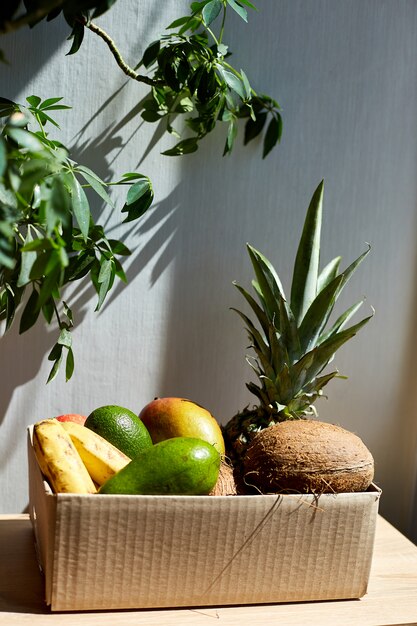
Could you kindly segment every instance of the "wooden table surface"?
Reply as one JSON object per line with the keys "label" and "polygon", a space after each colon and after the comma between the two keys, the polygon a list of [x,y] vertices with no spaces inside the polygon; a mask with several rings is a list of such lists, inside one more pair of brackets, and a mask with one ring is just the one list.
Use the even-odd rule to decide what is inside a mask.
{"label": "wooden table surface", "polygon": [[168,626],[176,624],[182,626],[211,625],[215,619],[223,626],[240,626],[256,624],[263,626],[292,625],[373,626],[417,624],[417,547],[409,541],[380,516],[378,520],[375,549],[370,581],[367,595],[359,600],[268,605],[188,609],[150,610],[71,613],[51,613],[43,601],[43,582],[36,562],[31,525],[27,515],[2,515],[0,519],[0,623],[9,626],[28,624],[47,626],[90,626],[94,625],[103,626]]}

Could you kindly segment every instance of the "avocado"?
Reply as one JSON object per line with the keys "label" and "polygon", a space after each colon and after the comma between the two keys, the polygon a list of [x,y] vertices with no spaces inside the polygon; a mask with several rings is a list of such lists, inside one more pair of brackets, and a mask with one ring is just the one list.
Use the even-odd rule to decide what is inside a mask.
{"label": "avocado", "polygon": [[216,484],[219,472],[221,457],[216,448],[211,444],[197,438],[175,437],[160,442],[142,452],[120,471],[100,487],[99,494],[182,495],[207,495]]}

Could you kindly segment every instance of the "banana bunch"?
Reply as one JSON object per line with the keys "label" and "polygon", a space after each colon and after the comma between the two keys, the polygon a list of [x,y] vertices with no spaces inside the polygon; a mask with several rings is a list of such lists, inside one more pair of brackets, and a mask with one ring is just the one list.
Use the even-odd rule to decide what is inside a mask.
{"label": "banana bunch", "polygon": [[100,486],[129,463],[131,459],[99,435],[87,428],[74,422],[60,422],[55,419],[46,419],[35,423],[33,433],[33,446],[36,457],[41,470],[48,480],[55,493],[77,493],[81,494],[96,493],[97,489],[96,485]]}

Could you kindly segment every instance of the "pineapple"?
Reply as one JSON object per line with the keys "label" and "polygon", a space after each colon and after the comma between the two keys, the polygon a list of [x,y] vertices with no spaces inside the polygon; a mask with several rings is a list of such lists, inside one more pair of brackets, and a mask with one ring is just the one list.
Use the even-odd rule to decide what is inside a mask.
{"label": "pineapple", "polygon": [[248,250],[257,280],[251,281],[257,299],[239,285],[234,283],[251,308],[256,318],[256,324],[244,313],[234,309],[244,321],[255,356],[247,356],[247,361],[258,377],[257,383],[249,382],[246,387],[258,398],[255,406],[245,408],[231,419],[223,428],[228,454],[234,463],[241,461],[247,447],[258,432],[277,423],[287,420],[296,420],[318,415],[313,404],[323,393],[323,389],[334,377],[343,378],[336,369],[328,373],[322,373],[334,357],[336,351],[368,322],[372,315],[347,328],[345,326],[363,303],[364,298],[346,310],[328,329],[328,323],[338,296],[353,273],[369,252],[370,247],[343,271],[339,273],[341,257],[336,257],[319,272],[323,190],[323,180],[314,193],[308,209],[294,265],[290,302],[286,299],[279,277],[270,262],[258,251],[248,244]]}

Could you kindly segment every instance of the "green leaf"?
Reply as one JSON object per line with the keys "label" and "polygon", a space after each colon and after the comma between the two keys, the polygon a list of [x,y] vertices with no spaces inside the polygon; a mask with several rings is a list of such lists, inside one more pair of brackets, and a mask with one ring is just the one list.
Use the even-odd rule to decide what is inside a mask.
{"label": "green leaf", "polygon": [[196,1],[192,2],[190,6],[193,13],[201,12],[204,7],[206,3],[207,5],[208,0],[204,0],[200,1]]}
{"label": "green leaf", "polygon": [[[35,251],[28,251],[22,250],[21,255],[21,265],[18,279],[17,286],[20,287],[24,286],[30,282],[30,275],[33,265],[37,259],[37,255]],[[30,229],[29,227],[25,240],[25,246],[33,240]]]}
{"label": "green leaf", "polygon": [[183,97],[179,102],[175,108],[175,112],[183,113],[187,112],[190,112],[194,110],[194,105],[192,101],[189,97]]}
{"label": "green leaf", "polygon": [[105,188],[105,184],[103,181],[99,180],[97,176],[87,168],[83,166],[79,166],[76,171],[82,176],[96,193],[108,204],[113,208],[116,208],[111,198],[107,192]]}
{"label": "green leaf", "polygon": [[28,97],[27,96],[26,100],[32,107],[36,108],[41,102],[41,98],[37,96],[33,95]]}
{"label": "green leaf", "polygon": [[262,112],[257,115],[255,120],[251,118],[246,122],[245,128],[244,141],[244,145],[248,144],[251,140],[257,137],[262,131],[265,125],[267,117],[267,112]]}
{"label": "green leaf", "polygon": [[112,264],[111,260],[107,259],[104,258],[102,262],[100,264],[100,272],[98,278],[98,282],[101,283],[108,281],[109,278],[111,274]]}
{"label": "green leaf", "polygon": [[63,346],[69,348],[72,346],[72,338],[71,334],[69,330],[65,328],[62,328],[57,342],[58,344]]}
{"label": "green leaf", "polygon": [[268,126],[265,136],[264,140],[263,153],[262,158],[266,158],[266,157],[280,140],[282,133],[282,119],[280,114],[275,114],[271,119]]}
{"label": "green leaf", "polygon": [[246,100],[248,100],[251,98],[252,92],[250,84],[248,79],[245,73],[242,69],[240,69],[240,73],[246,96]]}
{"label": "green leaf", "polygon": [[120,183],[124,183],[127,181],[137,180],[140,179],[147,178],[142,174],[135,172],[127,172],[122,175],[122,180],[118,182]]}
{"label": "green leaf", "polygon": [[44,317],[48,324],[51,322],[54,314],[55,309],[54,308],[54,301],[52,297],[44,303],[41,307],[42,312],[44,316]]}
{"label": "green leaf", "polygon": [[117,0],[102,0],[98,1],[96,0],[94,3],[95,8],[92,17],[94,18],[98,17],[104,13],[109,10],[116,1]]}
{"label": "green leaf", "polygon": [[137,182],[132,185],[127,193],[126,200],[126,204],[129,208],[130,206],[138,204],[138,203],[144,195],[148,193],[150,188],[149,179],[143,178]]}
{"label": "green leaf", "polygon": [[47,230],[47,234],[49,237],[57,224],[61,224],[65,225],[71,222],[71,196],[62,177],[58,175],[52,178],[51,186],[49,196],[45,199],[44,206]]}
{"label": "green leaf", "polygon": [[5,184],[0,183],[0,202],[6,206],[10,207],[14,209],[17,209],[18,205],[16,197],[12,190],[8,189],[3,185]]}
{"label": "green leaf", "polygon": [[11,115],[18,109],[18,105],[14,102],[6,98],[0,97],[0,117],[7,117]]}
{"label": "green leaf", "polygon": [[246,22],[248,21],[247,18],[247,11],[235,0],[227,0],[227,2],[236,13]]}
{"label": "green leaf", "polygon": [[178,18],[169,24],[170,25],[166,27],[166,30],[176,29],[181,26],[182,26],[190,21],[191,17],[192,16],[187,16],[189,15]]}
{"label": "green leaf", "polygon": [[147,48],[144,53],[139,65],[143,65],[147,69],[156,61],[158,54],[160,50],[160,39],[151,43]]}
{"label": "green leaf", "polygon": [[39,237],[29,242],[24,244],[20,251],[34,251],[32,250],[41,251],[55,249],[56,245],[52,239],[48,238]]}
{"label": "green leaf", "polygon": [[324,183],[323,180],[317,188],[314,193],[308,209],[296,257],[293,274],[293,279],[291,289],[291,308],[298,325],[300,324],[306,312],[315,298],[317,293],[317,285],[320,250],[320,242],[322,215],[322,207]]}
{"label": "green leaf", "polygon": [[112,279],[114,276],[114,267],[111,260],[106,259],[102,259],[100,263],[100,272],[98,277],[99,291],[98,296],[98,301],[96,306],[95,311],[99,311],[103,304],[106,296],[110,288]]}
{"label": "green leaf", "polygon": [[74,370],[74,356],[72,348],[69,348],[67,353],[66,364],[65,372],[66,378],[66,382],[68,382],[71,378],[73,374]]}
{"label": "green leaf", "polygon": [[169,156],[180,156],[185,154],[189,154],[195,152],[198,148],[198,143],[197,138],[193,138],[189,138],[181,141],[177,143],[174,147],[163,152],[162,151],[162,155]]}
{"label": "green leaf", "polygon": [[76,21],[74,25],[71,33],[67,40],[73,40],[70,50],[67,54],[67,56],[76,53],[79,49],[83,41],[84,35],[84,25],[80,22]]}
{"label": "green leaf", "polygon": [[78,280],[86,276],[92,266],[96,260],[95,255],[93,251],[88,250],[81,253],[77,256],[70,259],[68,267],[66,271],[65,277],[67,281]]}
{"label": "green leaf", "polygon": [[63,305],[64,313],[66,316],[69,322],[71,327],[73,326],[73,315],[72,311],[65,301],[62,302]]}
{"label": "green leaf", "polygon": [[94,5],[94,11],[92,17],[94,18],[98,17],[110,9],[116,1],[117,0],[101,0],[99,1],[95,0]]}
{"label": "green leaf", "polygon": [[121,211],[128,214],[124,221],[127,222],[135,220],[142,216],[148,209],[151,205],[153,200],[153,190],[150,181],[147,177],[144,177],[130,187],[127,196],[126,202]]}
{"label": "green leaf", "polygon": [[148,123],[152,123],[159,122],[165,114],[166,113],[162,113],[162,114],[157,111],[151,110],[143,110],[141,114],[142,119]]}
{"label": "green leaf", "polygon": [[118,255],[127,256],[131,255],[131,252],[127,246],[120,241],[118,240],[113,239],[109,239],[108,242],[110,246],[113,253]]}
{"label": "green leaf", "polygon": [[52,296],[56,293],[59,285],[59,281],[61,272],[61,268],[57,259],[57,262],[51,268],[46,275],[41,285],[39,295],[38,305],[39,310],[46,302],[50,300]]}
{"label": "green leaf", "polygon": [[32,266],[30,273],[30,280],[38,280],[42,278],[51,272],[59,263],[59,257],[55,249],[53,250],[47,250],[39,255],[37,257],[35,261]]}
{"label": "green leaf", "polygon": [[[55,105],[59,102],[62,101],[63,97],[54,97],[45,100],[42,102],[40,102],[40,98],[38,103],[33,105],[33,106],[38,107],[38,105],[40,109],[48,109]],[[69,108],[71,107],[67,107],[65,108]]]}
{"label": "green leaf", "polygon": [[8,286],[5,291],[5,296],[6,302],[5,306],[6,312],[6,326],[5,331],[9,330],[13,322],[16,310],[16,308],[20,302],[23,291],[23,289],[17,289],[12,292]]}
{"label": "green leaf", "polygon": [[229,124],[226,142],[223,154],[224,155],[231,152],[233,147],[234,141],[237,135],[238,129],[237,125],[237,121],[234,117]]}
{"label": "green leaf", "polygon": [[217,18],[223,7],[223,3],[222,0],[212,0],[207,3],[204,7],[202,11],[202,15],[205,25],[208,26]]}
{"label": "green leaf", "polygon": [[25,306],[21,316],[19,330],[19,334],[23,333],[30,329],[36,322],[38,318],[40,310],[38,306],[39,296],[38,292],[34,288]]}
{"label": "green leaf", "polygon": [[244,85],[241,79],[233,73],[223,68],[219,67],[219,72],[230,89],[237,93],[242,100],[246,100],[246,90]]}
{"label": "green leaf", "polygon": [[43,150],[43,146],[41,142],[32,132],[19,128],[7,127],[6,134],[12,138],[21,147],[25,148],[31,152],[40,152]]}
{"label": "green leaf", "polygon": [[125,273],[120,262],[115,258],[113,259],[115,274],[116,276],[125,283],[127,283],[127,278]]}
{"label": "green leaf", "polygon": [[[43,126],[45,126],[47,122],[49,122],[55,126],[56,128],[60,128],[58,123],[52,118],[43,111],[39,110],[36,112],[38,120],[40,121]],[[43,136],[38,134],[38,135],[41,140],[45,138]]]}
{"label": "green leaf", "polygon": [[0,178],[2,178],[6,170],[7,164],[7,153],[5,144],[4,140],[2,136],[0,136]]}
{"label": "green leaf", "polygon": [[256,6],[252,4],[249,0],[239,0],[239,3],[248,7],[256,11],[258,11],[257,10]]}
{"label": "green leaf", "polygon": [[73,212],[85,241],[87,239],[91,216],[88,200],[83,189],[74,175],[67,177],[71,187],[71,193]]}
{"label": "green leaf", "polygon": [[[51,369],[47,380],[47,384],[54,380],[57,375],[62,361],[63,355],[63,348],[56,343],[47,359],[52,360],[51,355],[56,355],[54,364]],[[57,346],[58,349],[54,351]]]}

